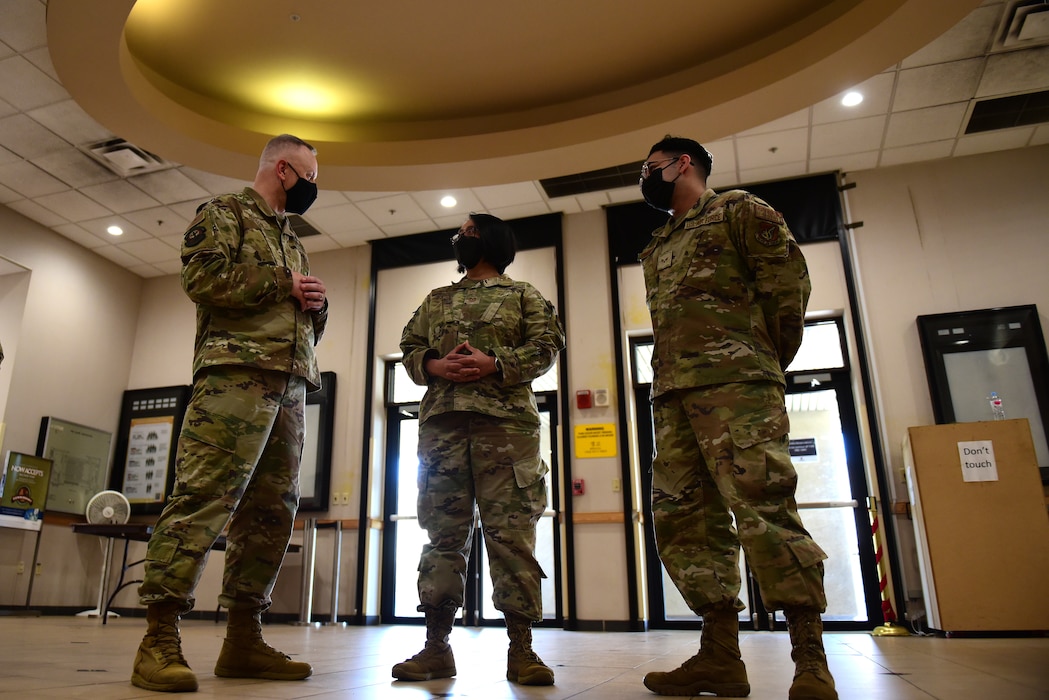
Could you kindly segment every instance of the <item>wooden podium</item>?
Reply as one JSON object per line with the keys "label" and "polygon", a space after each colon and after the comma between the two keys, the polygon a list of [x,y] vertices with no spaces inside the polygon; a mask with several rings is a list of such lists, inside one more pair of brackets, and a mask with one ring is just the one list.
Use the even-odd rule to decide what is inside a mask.
{"label": "wooden podium", "polygon": [[1049,522],[1028,419],[909,427],[904,452],[921,577],[930,627],[944,632],[1049,630]]}

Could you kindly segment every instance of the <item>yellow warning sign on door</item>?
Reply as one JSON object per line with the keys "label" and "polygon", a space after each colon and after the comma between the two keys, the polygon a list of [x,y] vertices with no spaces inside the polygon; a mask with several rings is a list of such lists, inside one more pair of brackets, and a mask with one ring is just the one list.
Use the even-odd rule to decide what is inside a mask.
{"label": "yellow warning sign on door", "polygon": [[576,458],[612,457],[617,455],[615,429],[615,424],[586,424],[576,426],[574,431],[575,443],[575,454]]}

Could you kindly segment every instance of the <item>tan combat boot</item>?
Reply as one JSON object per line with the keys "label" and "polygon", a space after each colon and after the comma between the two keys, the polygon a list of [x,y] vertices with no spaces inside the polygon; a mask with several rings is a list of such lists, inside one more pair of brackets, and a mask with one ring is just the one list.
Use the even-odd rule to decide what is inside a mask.
{"label": "tan combat boot", "polygon": [[198,690],[198,681],[182,654],[178,626],[182,603],[178,602],[152,603],[147,608],[147,632],[139,648],[135,659],[131,681],[133,685],[152,691],[173,692],[190,692]]}
{"label": "tan combat boot", "polygon": [[702,693],[711,693],[720,697],[746,697],[751,692],[745,666],[741,658],[738,639],[738,614],[730,607],[718,607],[704,612],[700,649],[698,653],[670,672],[649,672],[643,680],[645,686],[658,695],[671,696],[693,696]]}
{"label": "tan combat boot", "polygon": [[305,662],[292,661],[288,655],[269,646],[263,639],[261,621],[262,608],[229,609],[226,635],[214,671],[216,676],[231,678],[255,678],[273,680],[303,680],[312,674],[312,666]]}
{"label": "tan combat boot", "polygon": [[834,680],[830,673],[822,641],[823,624],[819,612],[813,608],[793,608],[784,611],[792,644],[792,658],[795,662],[796,668],[794,679],[788,695],[789,700],[838,700]]}
{"label": "tan combat boot", "polygon": [[552,685],[554,681],[554,673],[532,649],[531,621],[522,615],[506,614],[505,616],[510,643],[508,653],[507,671],[506,678],[512,682],[522,685]]}
{"label": "tan combat boot", "polygon": [[431,609],[425,610],[427,638],[424,648],[414,656],[393,666],[391,676],[402,681],[422,681],[453,677],[457,674],[452,649],[447,642],[455,620],[456,608],[441,608],[435,610]]}

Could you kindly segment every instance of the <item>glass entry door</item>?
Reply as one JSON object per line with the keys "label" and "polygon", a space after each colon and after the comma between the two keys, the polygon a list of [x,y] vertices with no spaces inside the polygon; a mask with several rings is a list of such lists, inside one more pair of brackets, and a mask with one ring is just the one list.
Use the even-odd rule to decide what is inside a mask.
{"label": "glass entry door", "polygon": [[[399,363],[390,363],[387,408],[387,453],[385,479],[381,603],[381,623],[422,622],[423,614],[418,612],[417,569],[422,548],[429,540],[426,532],[419,526],[417,513],[418,429],[419,400],[424,389],[413,384]],[[556,517],[556,490],[550,487],[559,472],[555,438],[557,426],[555,392],[539,392],[539,386],[534,385],[540,413],[542,455],[551,469],[546,478],[548,508],[537,525],[536,556],[547,577],[542,583],[544,625],[560,626],[562,618],[560,588],[560,547]],[[491,601],[491,579],[479,521],[475,512],[475,527],[462,615],[467,625],[502,625],[503,617]],[[557,377],[553,370],[545,377]]]}
{"label": "glass entry door", "polygon": [[[789,418],[792,460],[800,478],[796,497],[804,524],[829,557],[825,564],[825,584],[829,606],[823,617],[827,629],[871,629],[881,622],[879,580],[868,511],[866,480],[860,455],[859,432],[844,348],[844,336],[840,319],[807,324],[802,348],[788,370],[786,400]],[[699,620],[685,603],[659,561],[652,528],[645,527],[651,625],[655,627],[697,627]],[[642,495],[645,522],[651,523],[651,457],[653,449],[651,404],[649,400],[651,339],[634,340],[633,353],[637,414],[639,441]],[[742,586],[740,598],[747,607],[740,615],[741,626],[748,629],[784,628],[782,612],[767,611],[743,555],[740,560]]]}

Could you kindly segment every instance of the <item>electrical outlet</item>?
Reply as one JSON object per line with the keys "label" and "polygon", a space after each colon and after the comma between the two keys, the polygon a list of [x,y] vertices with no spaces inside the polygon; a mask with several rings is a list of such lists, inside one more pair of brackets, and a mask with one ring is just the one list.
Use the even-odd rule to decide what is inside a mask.
{"label": "electrical outlet", "polygon": [[35,574],[39,576],[42,572],[42,564],[41,562],[37,562],[35,570]]}
{"label": "electrical outlet", "polygon": [[19,561],[16,566],[16,575],[23,575],[25,571],[25,565],[24,561]]}

